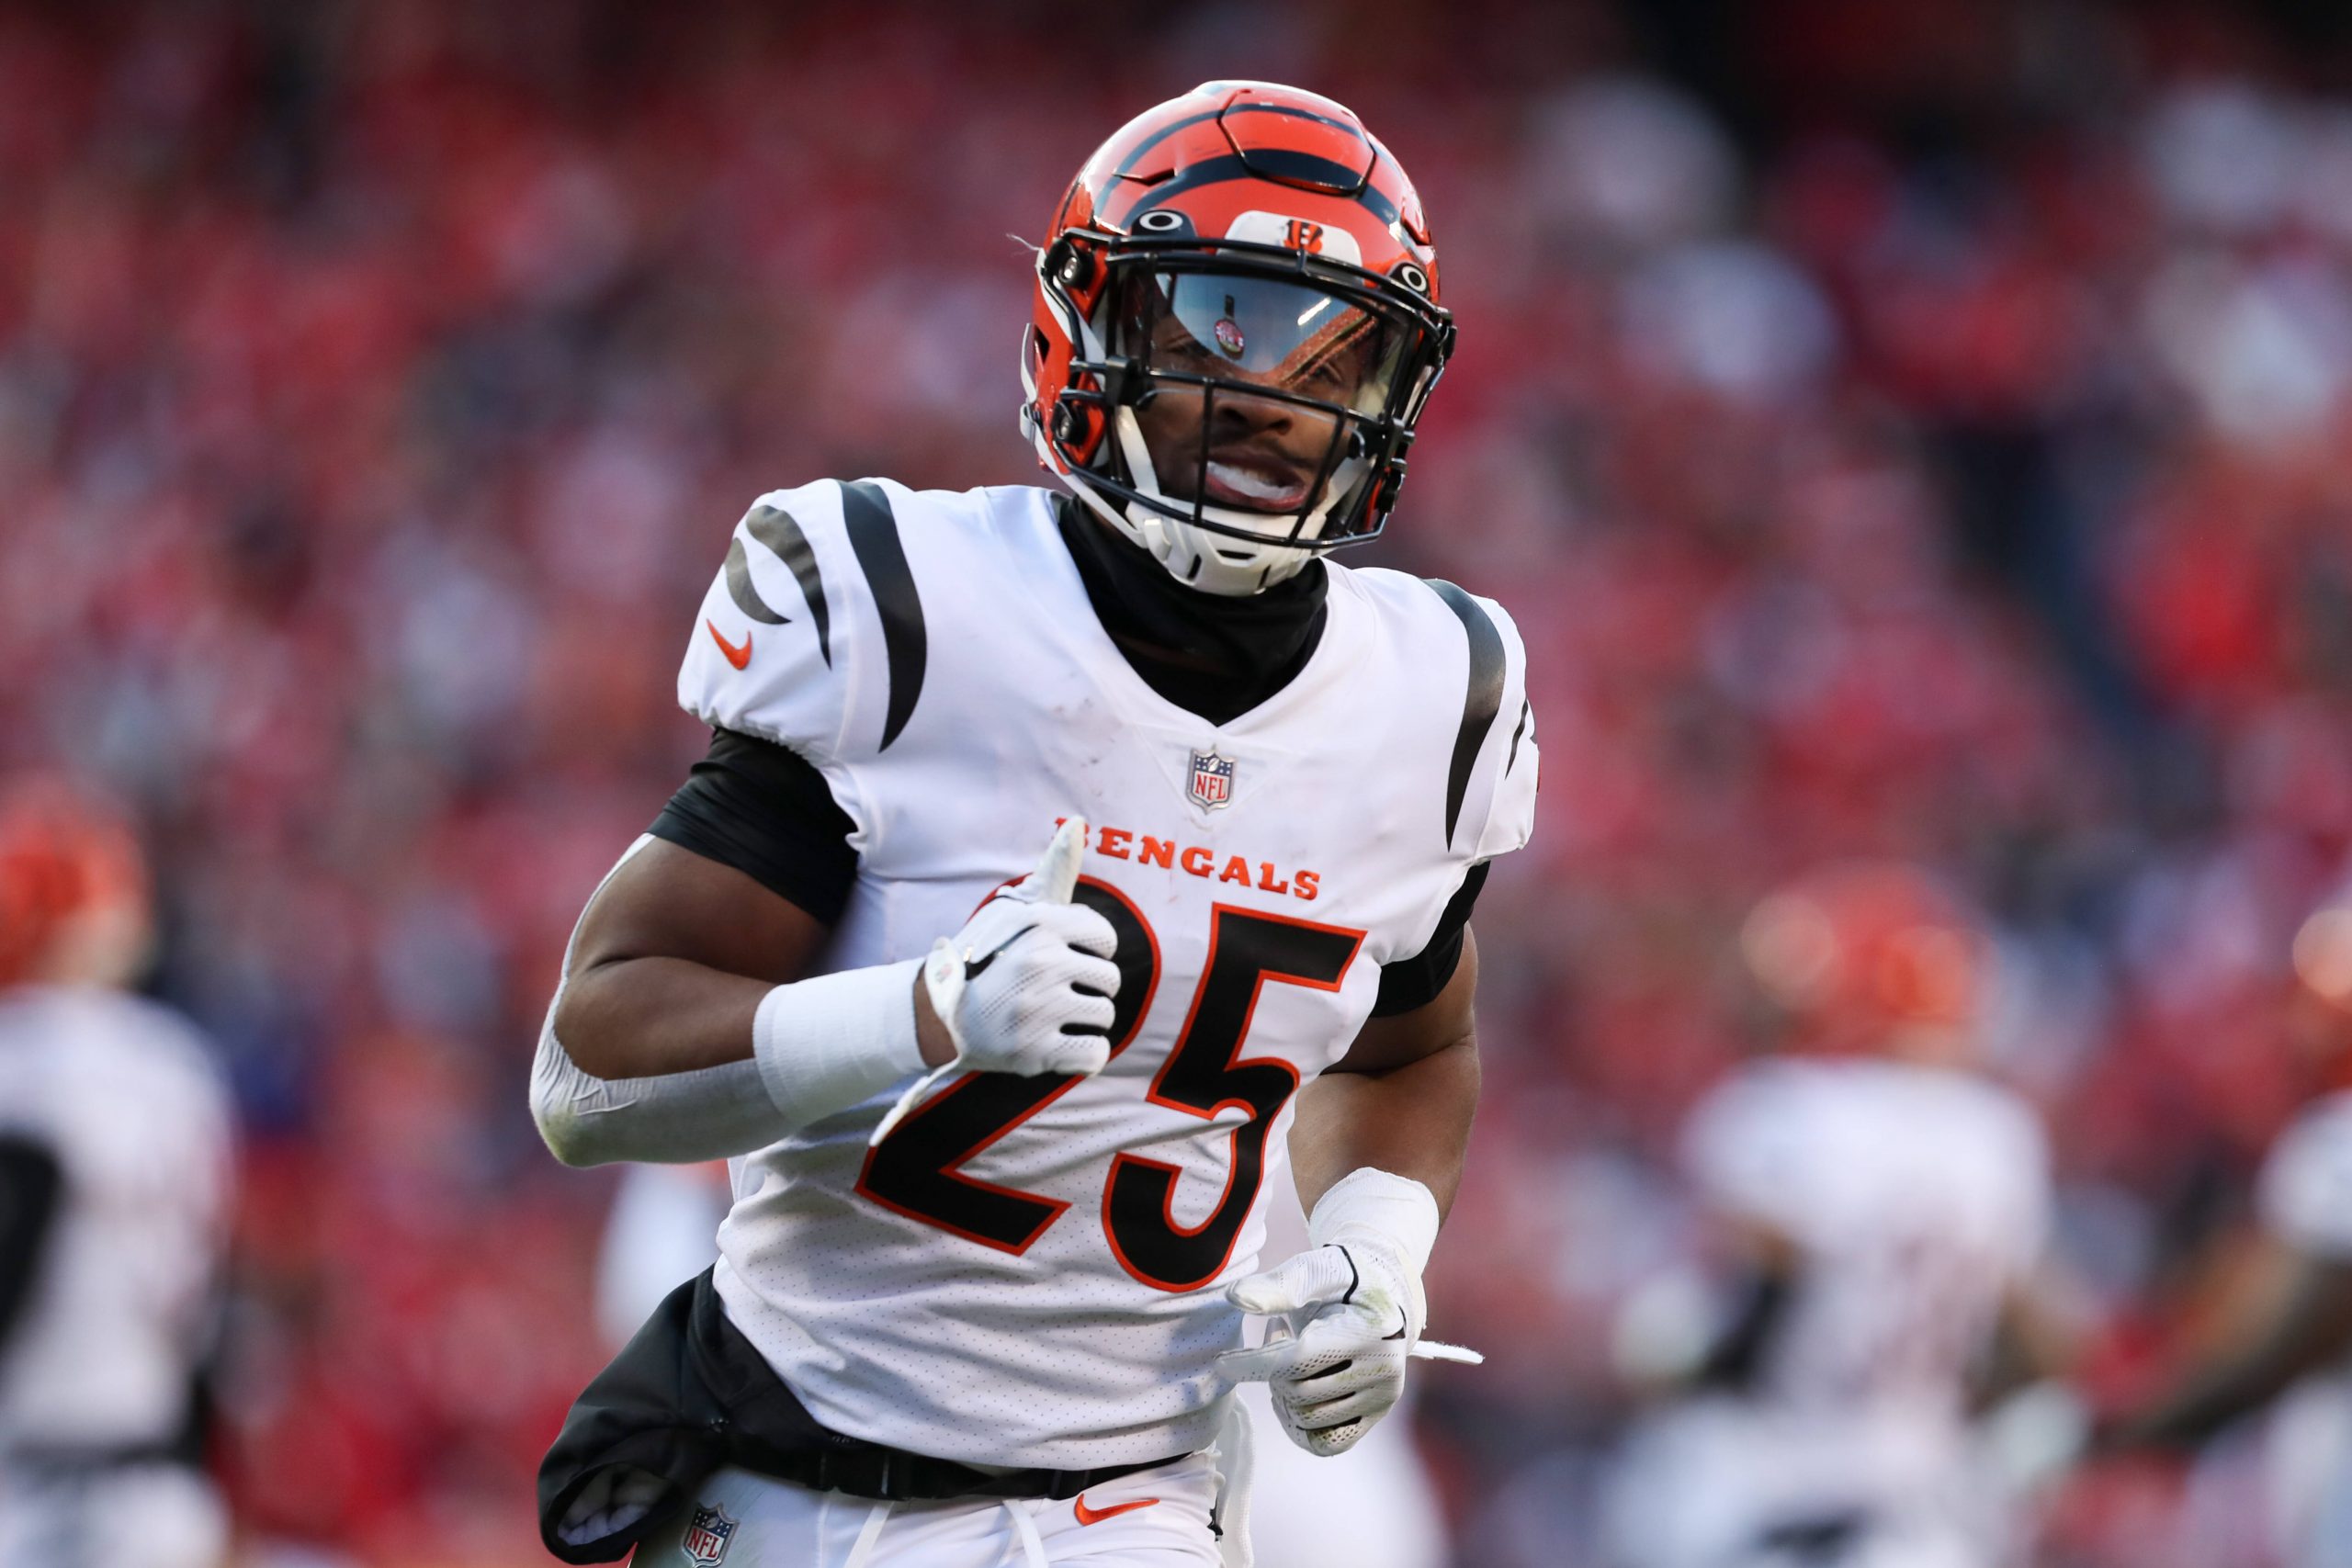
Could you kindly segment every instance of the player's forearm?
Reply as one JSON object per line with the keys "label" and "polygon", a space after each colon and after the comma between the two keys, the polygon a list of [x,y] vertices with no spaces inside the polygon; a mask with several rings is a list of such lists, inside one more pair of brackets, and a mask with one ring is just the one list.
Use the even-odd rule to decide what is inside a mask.
{"label": "player's forearm", "polygon": [[2193,1448],[2203,1443],[2228,1425],[2276,1397],[2304,1370],[2298,1364],[2264,1347],[2256,1353],[2217,1366],[2197,1370],[2152,1404],[2109,1421],[2099,1433],[2099,1446],[2109,1449],[2157,1448]]}
{"label": "player's forearm", "polygon": [[680,958],[639,957],[591,966],[567,979],[553,1015],[555,1031],[571,1059],[585,1072],[605,1079],[659,1077],[746,1061],[752,1057],[754,1016],[774,982],[729,974]]}
{"label": "player's forearm", "polygon": [[[782,984],[734,976],[679,958],[644,958],[592,965],[566,981],[543,1031],[533,1075],[531,1103],[536,1123],[552,1153],[569,1165],[620,1161],[688,1162],[747,1154],[862,1101],[920,1069],[916,965],[910,961]],[[589,1043],[573,1047],[574,1030]]]}
{"label": "player's forearm", "polygon": [[2295,1262],[2267,1317],[2245,1334],[2236,1348],[2190,1370],[2158,1399],[2107,1423],[2098,1437],[2103,1447],[2194,1447],[2284,1392],[2292,1382],[2335,1361],[2352,1342],[2352,1265],[2307,1259]]}
{"label": "player's forearm", "polygon": [[1289,1144],[1300,1201],[1309,1212],[1331,1186],[1354,1169],[1369,1167],[1417,1180],[1430,1190],[1442,1213],[1449,1210],[1458,1188],[1479,1090],[1480,1070],[1474,1034],[1465,1033],[1451,1044],[1385,1072],[1327,1072],[1302,1090]]}

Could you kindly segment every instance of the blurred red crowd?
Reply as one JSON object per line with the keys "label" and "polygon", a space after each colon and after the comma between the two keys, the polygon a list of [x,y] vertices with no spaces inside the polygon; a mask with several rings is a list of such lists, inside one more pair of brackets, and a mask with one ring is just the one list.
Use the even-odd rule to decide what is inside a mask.
{"label": "blurred red crowd", "polygon": [[[249,1127],[223,1448],[246,1529],[390,1563],[530,1562],[529,1474],[598,1348],[585,1302],[606,1181],[556,1168],[528,1127],[524,1076],[565,935],[589,887],[657,808],[702,743],[670,695],[693,604],[752,496],[828,473],[962,487],[1031,472],[1012,421],[1031,235],[1092,142],[1141,105],[1215,75],[1289,78],[1351,103],[1413,171],[1436,226],[1464,346],[1428,419],[1393,536],[1365,555],[1499,595],[1526,631],[1547,773],[1536,845],[1500,869],[1481,909],[1490,1102],[1435,1277],[1438,1321],[1512,1372],[1433,1377],[1432,1435],[1474,1562],[1557,1563],[1554,1493],[1515,1484],[1608,1424],[1607,1317],[1689,1230],[1663,1156],[1694,1092],[1771,1032],[1737,958],[1739,923],[1763,893],[1825,860],[1883,855],[1932,866],[1983,904],[1999,951],[1985,1049],[2064,1126],[2065,1245],[2091,1292],[2125,1313],[2172,1259],[2197,1195],[2234,1190],[2292,1105],[2332,1077],[2352,1026],[2291,969],[2295,932],[2346,877],[2352,820],[2352,102],[2318,94],[2295,40],[2214,11],[1936,4],[1892,9],[1831,0],[1679,8],[1731,29],[1709,52],[1602,6],[1394,4],[1115,20],[1073,6],[706,7],[691,24],[609,6],[6,8],[0,34],[0,761],[73,761],[133,799],[151,826],[171,919],[161,986],[221,1043]],[[2110,1549],[2153,1562],[2145,1521]]]}

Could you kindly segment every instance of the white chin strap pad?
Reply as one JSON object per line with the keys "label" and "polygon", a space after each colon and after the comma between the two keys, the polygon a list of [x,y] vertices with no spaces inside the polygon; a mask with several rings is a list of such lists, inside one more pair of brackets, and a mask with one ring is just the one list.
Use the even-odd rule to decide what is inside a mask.
{"label": "white chin strap pad", "polygon": [[[1289,578],[1304,568],[1313,552],[1273,541],[1257,544],[1162,515],[1144,504],[1130,502],[1114,518],[1123,531],[1145,547],[1179,581],[1204,592],[1223,596],[1246,596]],[[1132,410],[1123,407],[1113,412],[1113,426],[1136,489],[1149,498],[1164,499],[1151,457]],[[1204,514],[1227,525],[1253,530],[1264,518],[1220,508],[1203,507]],[[1329,503],[1328,498],[1310,517],[1310,536]]]}

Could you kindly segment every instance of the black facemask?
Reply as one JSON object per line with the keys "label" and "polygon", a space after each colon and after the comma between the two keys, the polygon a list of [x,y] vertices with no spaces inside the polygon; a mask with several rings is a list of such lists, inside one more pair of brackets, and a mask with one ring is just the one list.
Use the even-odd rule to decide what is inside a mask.
{"label": "black facemask", "polygon": [[1310,659],[1325,626],[1328,575],[1321,559],[1310,560],[1299,573],[1258,593],[1240,597],[1210,594],[1178,582],[1147,550],[1124,537],[1073,499],[1057,497],[1057,521],[1098,619],[1140,677],[1165,700],[1220,726],[1255,707],[1283,687]]}

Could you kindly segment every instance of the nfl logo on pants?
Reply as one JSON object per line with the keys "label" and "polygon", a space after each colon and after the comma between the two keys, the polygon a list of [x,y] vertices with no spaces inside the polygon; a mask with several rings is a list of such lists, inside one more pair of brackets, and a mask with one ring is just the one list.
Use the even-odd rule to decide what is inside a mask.
{"label": "nfl logo on pants", "polygon": [[698,1506],[684,1536],[683,1544],[690,1562],[696,1568],[718,1568],[738,1524],[717,1508]]}
{"label": "nfl logo on pants", "polygon": [[1191,755],[1189,797],[1204,809],[1216,809],[1229,805],[1232,797],[1235,768],[1233,761],[1223,758],[1214,749],[1206,752],[1193,751]]}

